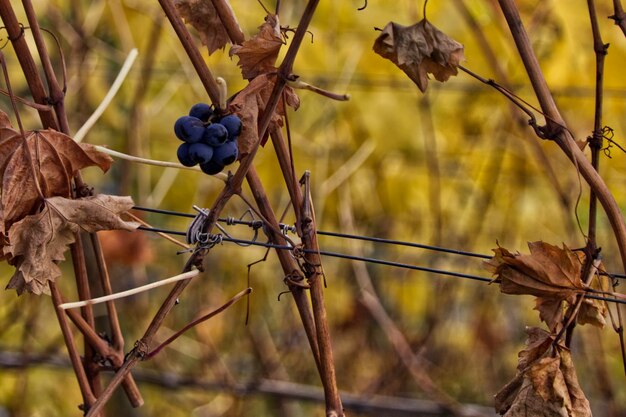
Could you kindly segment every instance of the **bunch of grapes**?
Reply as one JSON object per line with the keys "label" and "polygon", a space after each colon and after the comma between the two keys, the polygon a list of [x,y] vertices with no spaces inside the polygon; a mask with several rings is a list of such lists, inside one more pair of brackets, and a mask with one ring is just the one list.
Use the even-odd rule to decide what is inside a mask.
{"label": "bunch of grapes", "polygon": [[234,114],[223,116],[215,114],[211,106],[204,103],[197,103],[189,110],[189,115],[178,118],[174,126],[175,135],[183,142],[176,151],[180,163],[189,167],[198,164],[205,174],[213,175],[222,171],[224,167],[236,161],[238,157],[238,150],[237,139],[241,131],[242,125],[241,120]]}

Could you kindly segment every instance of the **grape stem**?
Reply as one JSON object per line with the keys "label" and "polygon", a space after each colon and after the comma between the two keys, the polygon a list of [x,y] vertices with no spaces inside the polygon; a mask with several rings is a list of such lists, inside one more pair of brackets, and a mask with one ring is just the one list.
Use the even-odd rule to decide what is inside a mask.
{"label": "grape stem", "polygon": [[[202,172],[198,166],[188,167],[178,163],[173,162],[148,159],[130,155],[98,145],[94,145],[95,149],[101,152],[120,159],[143,164],[163,167],[167,167],[190,170],[200,172]],[[224,173],[219,173],[212,176],[226,183],[228,176]]]}
{"label": "grape stem", "polygon": [[305,89],[316,93],[328,98],[339,101],[347,101],[351,98],[349,94],[339,94],[331,92],[299,80],[288,80],[286,84],[290,87],[298,89]]}
{"label": "grape stem", "polygon": [[227,84],[225,80],[221,77],[217,77],[216,82],[219,88],[219,109],[221,110],[225,110],[227,106],[227,101],[228,95],[227,90]]}

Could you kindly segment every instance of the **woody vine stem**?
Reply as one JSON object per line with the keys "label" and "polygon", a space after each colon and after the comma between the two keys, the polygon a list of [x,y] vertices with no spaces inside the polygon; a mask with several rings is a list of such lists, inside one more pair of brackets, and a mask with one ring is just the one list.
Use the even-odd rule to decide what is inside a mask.
{"label": "woody vine stem", "polygon": [[[318,0],[310,0],[304,11],[284,60],[278,70],[278,75],[273,91],[259,120],[259,139],[250,153],[242,158],[240,165],[212,206],[204,231],[208,232],[213,228],[220,213],[232,196],[241,194],[241,185],[245,177],[249,183],[261,212],[270,226],[270,239],[276,242],[279,238],[276,217],[269,204],[252,163],[261,140],[268,130],[271,118],[282,96],[282,92],[291,73],[295,58],[318,3]],[[342,416],[343,412],[336,383],[329,332],[325,312],[319,271],[307,277],[311,288],[311,296],[313,303],[313,317],[303,288],[298,285],[289,285],[299,310],[324,387],[326,399],[326,415],[331,416]],[[177,299],[190,281],[186,280],[178,282],[164,302],[141,339],[137,343],[133,354],[128,357],[124,364],[90,410],[88,416],[97,415],[121,381],[144,355],[149,344]],[[212,101],[217,104],[219,99],[218,88],[214,79],[191,39],[181,19],[170,0],[158,0],[189,56]],[[213,1],[216,9],[234,43],[242,43],[243,36],[237,26],[234,16],[230,15],[226,3],[221,1]],[[201,268],[207,249],[199,249],[190,257],[182,272],[188,271],[194,266]],[[279,258],[286,275],[291,275],[298,271],[298,265],[287,255],[279,251]],[[287,180],[291,195],[309,198],[298,193],[299,188],[293,181]],[[317,247],[316,241],[308,239],[312,249]],[[272,137],[277,133],[273,130]],[[305,245],[307,239],[303,238]]]}
{"label": "woody vine stem", "polygon": [[[589,234],[589,252],[595,252],[595,198],[600,201],[609,220],[617,242],[624,269],[626,272],[626,226],[620,210],[613,196],[597,171],[598,163],[598,156],[596,152],[593,165],[576,144],[561,115],[549,89],[531,45],[530,40],[522,22],[520,15],[514,0],[499,0],[500,7],[504,15],[542,110],[546,117],[547,131],[552,132],[552,138],[565,154],[573,163],[590,187],[592,194],[590,212],[591,219]],[[589,8],[594,38],[594,47],[597,65],[596,74],[596,108],[594,126],[594,139],[601,129],[602,107],[602,97],[603,61],[607,46],[602,43],[598,32],[593,1],[589,0]],[[622,352],[624,356],[623,328],[621,330],[621,314],[619,330]]]}

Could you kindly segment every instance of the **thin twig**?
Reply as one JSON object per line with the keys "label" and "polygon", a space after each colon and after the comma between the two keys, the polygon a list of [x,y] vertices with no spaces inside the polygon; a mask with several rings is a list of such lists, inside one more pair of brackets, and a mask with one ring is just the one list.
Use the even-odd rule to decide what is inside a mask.
{"label": "thin twig", "polygon": [[21,136],[24,138],[25,134],[20,115],[16,103],[16,97],[13,93],[8,72],[4,55],[0,49],[0,64],[2,69],[3,75],[7,89],[8,95],[10,99],[13,109],[19,128]]}
{"label": "thin twig", "polygon": [[624,10],[620,0],[613,0],[614,10],[614,14],[608,17],[613,20],[617,26],[618,25],[626,37],[626,13]]}
{"label": "thin twig", "polygon": [[[39,111],[45,111],[52,112],[53,110],[52,106],[48,105],[38,104],[32,101],[23,98],[18,96],[13,95],[14,99],[19,102],[23,104]],[[11,98],[12,92],[0,88],[0,94]]]}
{"label": "thin twig", "polygon": [[[140,340],[136,342],[135,347],[127,356],[121,367],[117,370],[115,375],[90,409],[86,416],[89,417],[97,416],[104,407],[118,387],[130,373],[138,361],[142,360],[147,353],[147,348],[165,318],[177,302],[177,297],[191,281],[191,277],[177,282],[158,310],[144,334]],[[191,271],[194,266],[201,266],[202,260],[207,251],[203,250],[196,250],[186,263],[182,271],[183,273]]]}
{"label": "thin twig", "polygon": [[252,288],[248,287],[235,295],[226,303],[215,310],[192,321],[176,332],[165,341],[148,353],[145,359],[149,359],[155,356],[164,348],[170,344],[188,330],[193,327],[213,317],[222,312],[245,296],[252,292]]}
{"label": "thin twig", "polygon": [[[16,53],[19,62],[28,84],[32,97],[37,104],[43,105],[47,105],[47,95],[34,60],[30,53],[29,48],[24,35],[24,30],[19,23],[11,5],[10,0],[0,0],[0,17],[3,22]],[[48,127],[58,129],[57,121],[52,113],[48,111],[38,110],[41,119],[44,127]]]}
{"label": "thin twig", "polygon": [[[57,80],[39,25],[31,0],[22,0],[24,8],[42,64],[49,90],[49,101],[55,109],[56,117],[61,131],[68,133],[69,127],[67,117],[65,110],[64,99],[65,92],[60,86]],[[52,35],[58,46],[60,45],[56,36]],[[64,58],[61,51],[61,59],[63,63],[63,67],[65,67]],[[62,74],[65,76],[65,72]]]}
{"label": "thin twig", "polygon": [[339,187],[343,183],[349,179],[367,160],[376,149],[377,148],[375,143],[372,139],[368,139],[356,150],[349,159],[343,162],[341,166],[324,180],[319,188],[319,197],[322,201],[329,194]]}
{"label": "thin twig", "polygon": [[[108,295],[113,293],[109,274],[98,234],[96,233],[91,233],[90,237],[94,254],[96,259],[96,264],[98,268],[102,290],[105,295]],[[123,336],[116,309],[114,302],[107,302],[107,312],[111,329],[111,336],[113,347],[120,352],[123,352],[124,342]]]}
{"label": "thin twig", "polygon": [[152,283],[137,287],[124,291],[108,295],[81,301],[63,303],[57,307],[64,310],[93,305],[127,297],[144,292],[175,282],[192,278],[198,275],[200,271],[198,270],[193,270],[188,272],[176,275],[172,277],[157,281]]}
{"label": "thin twig", "polygon": [[[595,105],[594,124],[592,136],[589,139],[592,157],[592,164],[595,170],[599,172],[600,154],[603,147],[602,118],[603,112],[603,95],[604,63],[609,44],[604,44],[601,37],[594,0],[587,0],[593,38],[593,44],[596,60],[595,97]],[[588,237],[589,252],[594,252],[597,246],[596,239],[597,203],[597,199],[594,191],[590,190]]]}
{"label": "thin twig", "polygon": [[287,83],[288,86],[297,89],[303,89],[311,91],[328,98],[338,101],[347,101],[351,98],[349,94],[340,94],[331,92],[321,88],[315,86],[300,80],[293,81],[289,80]]}
{"label": "thin twig", "polygon": [[[565,332],[569,332],[566,339],[566,345],[569,349],[571,338],[571,332],[570,327],[575,321],[579,311],[585,298],[585,294],[580,294],[574,305],[570,307],[567,313],[561,329],[555,338],[552,346],[556,346]],[[588,285],[596,274],[597,274],[599,265],[601,264],[601,258],[597,255],[588,265],[583,272],[587,273],[585,277],[583,277],[583,282]]]}
{"label": "thin twig", "polygon": [[70,329],[63,311],[57,308],[62,301],[62,297],[58,289],[54,283],[50,282],[49,285],[55,310],[60,327],[64,337],[70,358],[83,398],[85,408],[86,407],[90,407],[96,400],[91,390],[89,382],[81,361],[78,351],[74,342],[73,334]]}
{"label": "thin twig", "polygon": [[[190,250],[191,246],[176,239],[165,233],[159,232],[157,232],[158,235],[171,242],[181,247],[186,250]],[[142,219],[136,216],[129,212],[126,212],[125,215],[130,217],[132,220],[137,222],[143,225],[143,226],[152,227],[149,223],[146,222]]]}
{"label": "thin twig", "polygon": [[[75,242],[70,245],[71,255],[77,291],[80,300],[91,299],[91,294],[82,239],[80,232],[76,232],[74,236]],[[85,369],[94,394],[97,396],[101,390],[100,380],[98,374],[98,369],[94,355],[94,349],[86,339],[84,345]],[[87,305],[81,308],[81,314],[91,329],[95,329],[95,319],[93,310],[91,306]]]}
{"label": "thin twig", "polygon": [[108,107],[125,80],[133,65],[138,54],[137,49],[132,49],[128,55],[117,76],[106,95],[96,109],[74,136],[74,140],[80,143],[102,115]]}

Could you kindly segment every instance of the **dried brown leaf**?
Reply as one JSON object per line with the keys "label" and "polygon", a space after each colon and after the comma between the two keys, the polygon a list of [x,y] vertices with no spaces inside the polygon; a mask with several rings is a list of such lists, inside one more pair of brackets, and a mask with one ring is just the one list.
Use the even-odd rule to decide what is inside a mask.
{"label": "dried brown leaf", "polygon": [[558,298],[537,297],[535,301],[536,302],[535,309],[539,311],[540,315],[540,319],[546,323],[551,331],[558,332],[561,328],[564,312],[563,301]]}
{"label": "dried brown leaf", "polygon": [[579,311],[577,317],[577,322],[582,325],[586,324],[590,324],[597,327],[602,328],[606,325],[605,317],[607,313],[605,304],[602,301],[593,299],[585,299],[582,303]]}
{"label": "dried brown leaf", "polygon": [[197,30],[201,41],[208,49],[209,55],[217,50],[225,47],[230,41],[229,35],[223,25],[211,0],[175,0],[174,4],[183,19]]}
{"label": "dried brown leaf", "polygon": [[54,130],[46,130],[26,132],[23,138],[20,133],[3,127],[0,131],[0,182],[2,186],[2,196],[0,202],[0,232],[5,233],[13,224],[26,216],[38,212],[44,198],[56,196],[70,197],[71,191],[71,180],[78,170],[90,166],[99,166],[105,173],[110,167],[113,161],[109,156],[95,150],[92,145],[75,143],[70,137]]}
{"label": "dried brown leaf", "polygon": [[133,231],[139,224],[123,221],[118,215],[128,210],[133,206],[132,198],[104,195],[73,200],[60,197],[52,197],[45,200],[43,210],[36,214],[27,216],[13,225],[8,234],[9,244],[3,248],[3,254],[9,258],[9,263],[15,266],[16,270],[6,289],[16,289],[19,295],[25,291],[36,294],[49,293],[48,282],[55,281],[61,274],[58,263],[64,260],[64,253],[75,239],[75,234],[81,230],[92,232],[103,230],[119,229]]}
{"label": "dried brown leaf", "polygon": [[[229,105],[229,110],[238,115],[242,122],[243,128],[238,140],[239,151],[240,155],[248,154],[259,140],[258,123],[259,116],[264,110],[275,84],[276,75],[270,74],[262,74],[253,79],[244,89],[239,92]],[[281,116],[285,116],[285,110],[282,98],[279,102],[271,121],[270,129],[273,127],[281,127],[283,123]],[[298,97],[292,88],[286,86],[283,92],[287,105],[297,109],[300,103]],[[260,144],[264,145],[265,141]]]}
{"label": "dried brown leaf", "polygon": [[374,51],[383,57],[392,61],[412,79],[421,91],[425,93],[428,83],[428,74],[432,73],[438,81],[445,82],[452,76],[457,74],[457,67],[464,58],[463,45],[452,39],[424,19],[411,26],[404,26],[394,22],[388,23],[374,43]]}
{"label": "dried brown leaf", "polygon": [[266,15],[264,24],[259,27],[259,31],[255,36],[239,45],[233,45],[230,51],[230,55],[237,55],[239,59],[238,64],[241,67],[243,78],[247,79],[251,79],[261,74],[275,71],[275,63],[281,47],[284,43],[282,38],[279,20],[277,15]]}
{"label": "dried brown leaf", "polygon": [[563,299],[571,303],[575,302],[575,296],[585,290],[585,286],[581,279],[581,273],[583,261],[579,256],[564,245],[562,249],[544,242],[531,242],[529,246],[531,255],[513,254],[503,248],[494,249],[495,255],[491,260],[486,262],[485,267],[493,273],[501,284],[501,291],[510,294],[528,294],[540,297],[551,297]]}
{"label": "dried brown leaf", "polygon": [[581,278],[581,273],[584,262],[584,255],[575,253],[565,246],[561,248],[544,242],[529,242],[530,255],[514,254],[501,247],[494,249],[495,256],[485,263],[485,267],[493,273],[500,284],[501,292],[509,294],[527,294],[537,296],[535,309],[539,311],[541,319],[546,322],[550,329],[554,331],[558,328],[563,317],[563,300],[573,305],[576,301],[576,295],[583,293],[586,287]]}
{"label": "dried brown leaf", "polygon": [[529,335],[526,348],[520,352],[517,373],[514,379],[505,386],[495,397],[495,403],[496,411],[506,417],[536,416],[541,417],[591,417],[591,412],[589,404],[579,385],[569,350],[560,344],[553,346],[554,337],[549,333],[537,328],[527,329]]}

